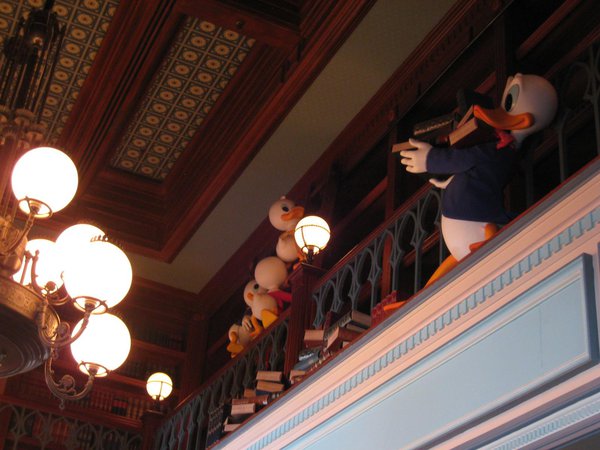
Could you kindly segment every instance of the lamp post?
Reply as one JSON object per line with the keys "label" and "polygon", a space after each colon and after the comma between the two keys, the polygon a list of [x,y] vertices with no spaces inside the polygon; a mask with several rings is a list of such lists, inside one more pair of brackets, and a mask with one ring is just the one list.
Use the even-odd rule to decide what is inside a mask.
{"label": "lamp post", "polygon": [[307,257],[307,261],[310,265],[313,261],[313,257],[325,248],[330,238],[330,228],[325,220],[317,216],[312,215],[310,216],[306,216],[297,223],[294,233],[294,237],[297,245]]}

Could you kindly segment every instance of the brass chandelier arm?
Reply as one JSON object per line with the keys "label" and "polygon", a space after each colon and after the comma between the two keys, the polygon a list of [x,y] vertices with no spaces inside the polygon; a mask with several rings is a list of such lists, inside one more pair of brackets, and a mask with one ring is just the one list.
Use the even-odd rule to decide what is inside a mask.
{"label": "brass chandelier arm", "polygon": [[76,401],[82,399],[91,391],[96,375],[98,371],[96,367],[90,367],[86,366],[88,373],[88,379],[82,390],[77,392],[75,380],[73,376],[64,374],[58,382],[54,380],[54,370],[52,367],[52,361],[58,358],[58,354],[56,350],[52,350],[52,355],[47,360],[45,366],[45,381],[52,394],[60,400],[59,408],[63,410],[65,406],[65,401]]}
{"label": "brass chandelier arm", "polygon": [[26,252],[25,264],[31,263],[31,280],[30,284],[32,288],[39,296],[43,298],[52,306],[61,306],[71,301],[70,295],[66,294],[62,297],[54,282],[51,286],[47,285],[42,287],[37,282],[36,270],[39,253],[37,250],[34,256],[30,254],[32,253]]}
{"label": "brass chandelier arm", "polygon": [[71,328],[68,322],[62,321],[60,322],[53,333],[48,334],[48,328],[47,324],[48,310],[54,311],[49,302],[44,299],[36,318],[39,338],[45,345],[54,351],[71,344],[79,338],[85,330],[89,322],[90,315],[94,309],[93,304],[86,304],[81,327],[75,335],[71,336]]}

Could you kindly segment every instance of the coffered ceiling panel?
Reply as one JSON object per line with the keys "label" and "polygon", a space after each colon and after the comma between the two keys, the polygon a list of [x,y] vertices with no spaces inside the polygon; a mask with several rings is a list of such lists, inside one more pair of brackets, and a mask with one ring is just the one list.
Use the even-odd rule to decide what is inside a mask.
{"label": "coffered ceiling panel", "polygon": [[156,75],[125,134],[112,161],[114,167],[157,180],[164,180],[179,157],[185,150],[195,133],[233,77],[254,43],[254,39],[250,39],[240,33],[220,27],[210,22],[188,17],[177,36],[166,57],[161,64]]}

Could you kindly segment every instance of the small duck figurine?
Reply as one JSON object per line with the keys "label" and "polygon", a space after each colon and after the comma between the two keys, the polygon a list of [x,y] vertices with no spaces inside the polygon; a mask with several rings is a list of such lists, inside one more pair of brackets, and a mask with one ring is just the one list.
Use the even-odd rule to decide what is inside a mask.
{"label": "small duck figurine", "polygon": [[285,304],[291,302],[291,294],[282,289],[286,282],[288,273],[285,262],[278,257],[274,256],[269,256],[261,260],[256,266],[254,274],[256,282],[262,287],[266,289],[269,296],[273,297],[277,303],[278,314],[284,310]]}
{"label": "small duck figurine", "polygon": [[298,259],[304,260],[305,256],[298,248],[295,242],[294,235],[294,230],[297,224],[304,215],[305,210],[302,206],[298,206],[292,201],[283,196],[270,206],[268,215],[271,223],[276,229],[282,232],[278,239],[276,246],[276,255],[283,261],[287,263],[291,263]]}
{"label": "small duck figurine", "polygon": [[267,289],[263,287],[255,280],[251,280],[246,285],[244,291],[244,299],[247,305],[251,308],[252,314],[250,319],[253,330],[251,333],[252,338],[258,336],[262,331],[276,320],[278,316],[278,310],[277,301],[267,293]]}
{"label": "small duck figurine", "polygon": [[232,324],[228,331],[228,337],[230,341],[227,347],[227,351],[231,353],[231,358],[233,358],[243,351],[253,338],[253,327],[251,323],[251,316],[245,314],[241,322]]}
{"label": "small duck figurine", "polygon": [[[511,218],[503,207],[503,190],[510,180],[518,150],[526,137],[550,125],[556,113],[558,102],[557,94],[552,84],[541,76],[519,73],[507,80],[500,107],[495,109],[487,109],[474,105],[473,115],[495,129],[497,139],[467,148],[437,148],[427,143],[412,139],[408,140],[416,150],[405,150],[400,152],[402,163],[410,173],[443,173],[452,175],[445,181],[433,178],[429,180],[435,186],[445,190],[442,200],[442,219],[441,223],[443,238],[451,254],[434,273],[425,286],[430,284],[452,269],[457,263],[492,237],[497,231],[497,226],[508,222]],[[402,306],[404,302],[388,305],[387,310]]]}

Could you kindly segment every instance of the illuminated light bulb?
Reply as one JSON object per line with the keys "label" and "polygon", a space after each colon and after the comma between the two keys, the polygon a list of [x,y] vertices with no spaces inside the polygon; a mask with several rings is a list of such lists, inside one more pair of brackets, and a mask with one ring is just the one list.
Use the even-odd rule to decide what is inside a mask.
{"label": "illuminated light bulb", "polygon": [[[131,337],[126,325],[120,318],[108,313],[98,315],[91,315],[87,326],[80,337],[71,344],[71,354],[80,367],[81,372],[88,374],[91,369],[99,370],[96,376],[101,377],[121,366],[128,356],[131,345]],[[72,336],[76,335],[82,325],[82,319],[73,329]]]}
{"label": "illuminated light bulb", "polygon": [[[110,308],[116,305],[125,297],[129,290],[132,282],[132,269],[130,261],[122,250],[115,245],[105,240],[94,240],[94,241],[80,245],[77,252],[69,255],[70,260],[65,262],[64,283],[69,296],[75,300],[78,307],[84,309],[87,302],[97,300],[106,302],[106,307]],[[102,313],[106,309],[100,308],[94,313]]]}
{"label": "illuminated light bulb", "polygon": [[330,229],[326,221],[317,216],[306,216],[297,223],[294,233],[294,237],[297,245],[305,254],[311,254],[315,255],[325,248],[330,238]]}
{"label": "illuminated light bulb", "polygon": [[149,377],[147,381],[146,388],[149,395],[155,400],[161,401],[168,397],[171,393],[173,388],[173,384],[171,378],[166,374],[162,372],[156,372]]}
{"label": "illuminated light bulb", "polygon": [[21,210],[29,215],[30,209],[29,203],[21,200],[27,199],[42,202],[38,204],[39,210],[35,213],[35,217],[47,217],[67,206],[74,196],[78,185],[78,177],[77,170],[73,162],[65,153],[50,147],[39,147],[26,152],[15,164],[12,174],[12,189]]}

